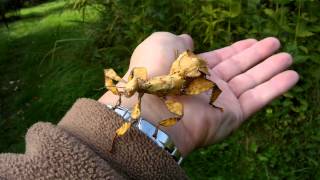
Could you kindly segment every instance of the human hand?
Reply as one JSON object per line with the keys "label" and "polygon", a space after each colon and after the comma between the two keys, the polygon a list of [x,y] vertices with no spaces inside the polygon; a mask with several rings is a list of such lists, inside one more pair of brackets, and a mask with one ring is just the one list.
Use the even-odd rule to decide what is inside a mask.
{"label": "human hand", "polygon": [[[208,78],[216,83],[222,91],[221,95],[213,104],[224,109],[223,112],[209,105],[210,94],[205,93],[195,96],[187,96],[171,97],[184,104],[184,116],[177,124],[171,127],[162,129],[169,134],[182,154],[185,156],[196,148],[206,146],[216,142],[224,138],[240,126],[241,123],[272,100],[290,89],[298,80],[298,75],[295,71],[285,70],[292,64],[292,57],[286,53],[281,53],[273,54],[279,49],[280,45],[278,40],[274,38],[267,38],[260,41],[250,39],[239,41],[227,47],[213,51],[199,54],[200,57],[207,61],[211,76]],[[191,37],[187,35],[183,35],[177,36],[170,33],[160,32],[151,35],[138,46],[132,55],[128,72],[124,77],[126,80],[132,67],[146,67],[149,78],[160,75],[168,74],[172,63],[176,57],[176,49],[180,53],[188,49],[193,50],[193,43]],[[142,117],[156,124],[161,120],[174,116],[166,108],[163,102],[155,96],[146,94],[142,99]],[[99,101],[106,104],[115,104],[118,97],[108,92],[99,99]],[[137,97],[132,97],[129,99],[123,99],[122,105],[130,109],[137,101]]]}

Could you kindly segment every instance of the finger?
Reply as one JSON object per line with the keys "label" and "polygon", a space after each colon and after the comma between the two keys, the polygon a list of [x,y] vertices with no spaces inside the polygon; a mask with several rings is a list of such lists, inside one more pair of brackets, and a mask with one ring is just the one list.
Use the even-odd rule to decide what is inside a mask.
{"label": "finger", "polygon": [[214,70],[219,77],[226,81],[228,81],[233,77],[247,70],[256,64],[268,57],[272,55],[275,51],[279,49],[280,45],[280,43],[278,39],[271,37],[262,40],[256,43],[252,46],[233,56],[215,66],[213,70]]}
{"label": "finger", "polygon": [[219,49],[212,51],[199,54],[200,57],[207,61],[209,68],[212,68],[224,60],[225,60],[234,55],[250,47],[258,41],[254,39],[245,39],[247,40],[243,40],[236,42],[229,46]]}
{"label": "finger", "polygon": [[289,70],[288,70],[277,75],[268,81],[258,86],[243,93],[239,98],[240,103],[243,113],[244,119],[248,118],[250,116],[257,111],[262,108],[275,98],[284,93],[294,86],[297,82],[299,78],[299,76],[295,71]]}
{"label": "finger", "polygon": [[182,35],[177,36],[181,38],[186,47],[186,49],[193,51],[194,47],[194,45],[193,40],[191,36],[187,34],[180,34]]}
{"label": "finger", "polygon": [[229,86],[233,91],[238,98],[243,92],[244,92],[266,81],[281,72],[287,69],[292,63],[292,58],[290,54],[286,53],[280,53],[270,57],[269,58],[246,72],[236,76],[229,81]]}

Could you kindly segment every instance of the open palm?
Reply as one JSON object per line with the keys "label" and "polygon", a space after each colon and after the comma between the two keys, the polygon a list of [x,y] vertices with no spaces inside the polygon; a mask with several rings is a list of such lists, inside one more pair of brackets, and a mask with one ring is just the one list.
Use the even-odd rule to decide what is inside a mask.
{"label": "open palm", "polygon": [[[227,47],[213,51],[199,54],[200,57],[207,61],[211,74],[208,78],[217,83],[222,92],[214,104],[224,109],[223,113],[222,111],[209,105],[209,92],[196,96],[171,97],[183,103],[184,107],[184,116],[182,120],[174,126],[165,129],[170,135],[183,154],[186,155],[194,149],[198,147],[209,145],[224,138],[240,125],[245,120],[255,112],[262,108],[273,99],[282,94],[292,87],[298,81],[298,76],[295,71],[285,70],[292,64],[292,59],[290,55],[286,53],[273,54],[279,49],[280,45],[279,41],[274,38],[267,38],[260,41],[250,39],[239,41]],[[193,43],[191,37],[187,35],[183,35],[177,36],[170,33],[155,33],[149,37],[136,48],[131,58],[129,70],[135,67],[147,67],[149,77],[160,75],[168,74],[170,67],[176,56],[177,49],[180,53],[188,49],[193,50]],[[142,116],[156,124],[156,123],[165,118],[172,117],[161,100],[151,95],[145,95],[142,102]],[[115,98],[109,92],[100,99],[101,102],[106,103],[114,102]],[[124,101],[124,105],[131,108],[136,100],[135,98],[131,98]],[[126,79],[129,73],[123,78]]]}

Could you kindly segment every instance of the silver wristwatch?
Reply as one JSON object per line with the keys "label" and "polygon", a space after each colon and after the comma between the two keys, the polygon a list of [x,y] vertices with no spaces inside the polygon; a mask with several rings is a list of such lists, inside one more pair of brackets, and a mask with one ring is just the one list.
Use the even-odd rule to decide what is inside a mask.
{"label": "silver wristwatch", "polygon": [[[132,124],[136,127],[160,147],[170,154],[176,161],[179,165],[182,162],[183,158],[181,154],[169,136],[161,130],[156,128],[153,124],[150,123],[146,120],[141,117],[140,118],[137,122],[137,123]],[[127,109],[123,107],[119,106],[118,106],[113,110],[122,117],[125,121],[129,121],[129,120],[131,116],[131,112]],[[112,105],[107,105],[108,108],[113,109]]]}

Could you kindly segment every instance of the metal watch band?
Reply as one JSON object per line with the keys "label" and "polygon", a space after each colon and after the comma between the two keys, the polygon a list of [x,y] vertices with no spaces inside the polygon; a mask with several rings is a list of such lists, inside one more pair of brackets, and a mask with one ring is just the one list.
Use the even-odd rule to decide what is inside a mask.
{"label": "metal watch band", "polygon": [[[181,154],[171,139],[166,133],[159,129],[158,130],[155,138],[153,135],[157,129],[154,125],[150,123],[146,120],[141,117],[140,117],[137,123],[133,123],[133,126],[137,127],[137,128],[154,142],[160,147],[170,154],[176,161],[180,165],[183,159],[182,155]],[[118,106],[113,110],[122,117],[125,121],[129,121],[131,116],[131,112],[127,109],[123,107],[119,106]],[[106,105],[109,109],[113,109],[114,108],[110,105]]]}

